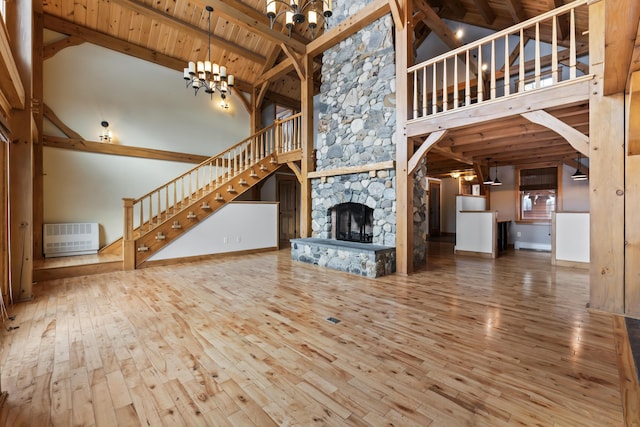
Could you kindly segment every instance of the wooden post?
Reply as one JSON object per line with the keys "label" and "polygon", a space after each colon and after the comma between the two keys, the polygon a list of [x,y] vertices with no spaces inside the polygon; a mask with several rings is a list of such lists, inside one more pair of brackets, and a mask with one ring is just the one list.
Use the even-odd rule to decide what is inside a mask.
{"label": "wooden post", "polygon": [[123,230],[123,270],[134,270],[136,266],[135,263],[135,257],[136,253],[134,236],[133,217],[134,213],[133,208],[135,198],[123,198],[123,206],[124,210],[123,223],[124,223]]}
{"label": "wooden post", "polygon": [[13,53],[27,99],[30,100],[25,109],[12,111],[9,121],[12,132],[9,150],[9,187],[10,225],[9,235],[10,241],[10,278],[14,301],[24,300],[32,298],[33,218],[33,160],[33,136],[35,132],[32,117],[32,83],[33,53],[32,49],[34,28],[33,23],[33,2],[7,2],[6,17],[9,39],[13,41]]}
{"label": "wooden post", "polygon": [[396,50],[396,184],[396,270],[398,274],[409,274],[413,272],[413,173],[409,173],[408,162],[413,153],[413,143],[407,139],[405,127],[409,105],[408,93],[410,92],[407,69],[413,61],[413,29],[411,15],[413,9],[412,0],[405,0],[401,8],[401,15],[404,25],[400,28],[395,26]]}
{"label": "wooden post", "polygon": [[36,137],[33,142],[34,159],[33,192],[33,260],[41,260],[44,258],[43,243],[43,233],[44,211],[43,195],[44,191],[43,180],[43,111],[44,107],[43,96],[43,47],[44,19],[42,2],[33,2],[34,9],[33,52],[33,75],[32,79],[33,89],[32,100],[33,98],[33,117],[36,128]]}
{"label": "wooden post", "polygon": [[314,131],[313,127],[314,119],[313,96],[314,92],[313,71],[313,56],[306,54],[302,58],[305,74],[305,78],[301,83],[301,103],[302,121],[301,126],[302,130],[301,135],[302,152],[301,169],[302,176],[301,189],[301,206],[300,233],[301,237],[311,237],[312,233],[312,218],[311,181],[308,177],[309,172],[315,171],[314,146]]}
{"label": "wooden post", "polygon": [[605,2],[596,2],[589,5],[590,70],[595,76],[590,94],[589,128],[590,192],[590,307],[614,313],[624,313],[624,264],[625,254],[624,243],[625,231],[624,216],[625,212],[624,159],[624,142],[625,138],[624,119],[624,93],[607,96],[603,94],[604,84],[605,22]]}
{"label": "wooden post", "polygon": [[[640,152],[628,149],[626,158],[626,174],[625,233],[625,314],[635,317],[640,317],[640,265],[637,261],[640,257],[640,222],[638,218],[638,208],[640,204]],[[631,129],[635,126],[637,128],[640,121],[640,70],[632,74],[628,114],[629,134],[627,145],[638,144],[640,140]]]}

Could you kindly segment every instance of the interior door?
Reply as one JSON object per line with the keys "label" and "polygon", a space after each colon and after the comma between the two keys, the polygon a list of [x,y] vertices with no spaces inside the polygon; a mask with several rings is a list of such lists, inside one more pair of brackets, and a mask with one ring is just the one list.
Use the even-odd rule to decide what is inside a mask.
{"label": "interior door", "polygon": [[298,195],[299,187],[296,177],[277,175],[277,198],[279,202],[279,238],[282,245],[289,244],[289,240],[298,237],[299,223],[298,205],[299,197]]}
{"label": "interior door", "polygon": [[429,192],[429,236],[439,236],[441,232],[440,227],[441,210],[440,195],[440,182],[430,181],[428,186]]}

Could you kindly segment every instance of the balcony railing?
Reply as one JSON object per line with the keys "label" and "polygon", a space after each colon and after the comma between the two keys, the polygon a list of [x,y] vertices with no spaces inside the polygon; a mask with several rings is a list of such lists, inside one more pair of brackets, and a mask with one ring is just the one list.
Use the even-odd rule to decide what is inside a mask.
{"label": "balcony railing", "polygon": [[[588,55],[587,44],[577,43],[581,38],[576,29],[576,13],[583,13],[588,17],[587,0],[578,0],[529,20],[408,68],[408,76],[410,105],[409,120],[415,120],[489,101],[511,96],[566,81],[573,80],[589,73],[588,65],[578,61],[579,57]],[[542,40],[541,29],[551,34],[551,40]]]}

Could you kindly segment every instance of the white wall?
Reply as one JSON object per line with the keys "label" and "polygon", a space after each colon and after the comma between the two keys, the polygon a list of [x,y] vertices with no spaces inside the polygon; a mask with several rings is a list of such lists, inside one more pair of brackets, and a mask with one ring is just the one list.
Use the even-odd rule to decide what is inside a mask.
{"label": "white wall", "polygon": [[556,247],[555,256],[556,260],[588,263],[590,259],[590,214],[586,213],[555,213],[555,219],[556,223],[555,242]]}
{"label": "white wall", "polygon": [[[250,115],[236,98],[238,91],[229,99],[230,109],[221,109],[217,96],[213,101],[202,91],[195,97],[192,89],[186,89],[182,73],[86,43],[78,46],[66,48],[44,63],[44,101],[65,124],[88,140],[97,141],[101,130],[100,121],[109,121],[116,144],[212,156],[247,137],[250,130]],[[194,166],[193,164],[83,153],[66,150],[47,148],[44,153],[44,223],[85,221],[98,222],[101,226],[101,246],[122,236],[122,198],[140,196]],[[46,120],[43,134],[61,136],[60,132]],[[52,33],[47,32],[46,38],[52,38]]]}
{"label": "white wall", "polygon": [[170,243],[151,257],[150,261],[243,251],[268,248],[274,248],[278,246],[278,203],[259,203],[243,202],[228,204],[177,239]]}

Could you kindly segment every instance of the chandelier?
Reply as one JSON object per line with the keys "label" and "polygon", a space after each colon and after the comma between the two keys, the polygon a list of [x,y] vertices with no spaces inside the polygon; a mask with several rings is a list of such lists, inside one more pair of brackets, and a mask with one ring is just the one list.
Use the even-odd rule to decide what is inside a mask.
{"label": "chandelier", "polygon": [[[266,13],[270,20],[271,30],[277,18],[285,13],[285,25],[289,31],[289,36],[291,36],[292,29],[294,25],[303,23],[308,19],[308,25],[311,31],[312,38],[314,35],[314,31],[318,24],[319,17],[321,15],[326,25],[328,18],[332,16],[332,0],[292,0],[288,1],[278,0],[266,0]],[[278,13],[277,11],[277,2],[285,5]],[[321,11],[319,6],[320,2],[322,5]],[[308,15],[305,17],[305,10]]]}
{"label": "chandelier", "polygon": [[204,88],[206,93],[210,94],[212,98],[214,92],[219,91],[224,103],[226,98],[227,94],[231,94],[231,89],[234,85],[234,75],[227,75],[227,68],[211,62],[211,13],[214,9],[207,4],[206,9],[208,12],[208,52],[206,61],[188,62],[188,67],[184,69],[184,78],[187,88],[192,87],[194,90],[194,95],[197,95],[199,89]]}

